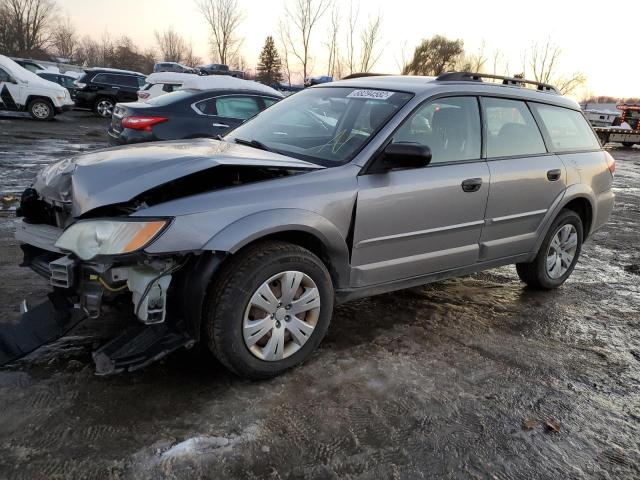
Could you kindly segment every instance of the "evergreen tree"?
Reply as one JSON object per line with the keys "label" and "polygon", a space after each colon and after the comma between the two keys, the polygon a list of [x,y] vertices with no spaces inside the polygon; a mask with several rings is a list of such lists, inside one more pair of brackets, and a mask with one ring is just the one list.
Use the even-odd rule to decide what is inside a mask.
{"label": "evergreen tree", "polygon": [[272,36],[268,36],[266,39],[265,44],[260,54],[259,61],[257,68],[257,80],[266,85],[271,85],[276,82],[280,82],[283,78],[281,69],[282,67],[281,60],[276,47]]}

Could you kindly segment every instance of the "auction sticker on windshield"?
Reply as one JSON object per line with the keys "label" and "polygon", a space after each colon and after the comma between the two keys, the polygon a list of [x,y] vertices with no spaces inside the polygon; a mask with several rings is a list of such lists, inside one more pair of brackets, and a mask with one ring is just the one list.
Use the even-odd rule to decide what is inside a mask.
{"label": "auction sticker on windshield", "polygon": [[355,90],[345,97],[347,98],[355,98],[372,99],[385,100],[392,96],[395,92],[388,91],[374,90]]}

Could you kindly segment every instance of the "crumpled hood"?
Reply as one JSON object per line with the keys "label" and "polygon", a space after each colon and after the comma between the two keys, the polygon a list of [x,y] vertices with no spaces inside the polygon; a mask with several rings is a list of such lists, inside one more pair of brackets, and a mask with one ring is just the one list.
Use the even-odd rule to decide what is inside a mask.
{"label": "crumpled hood", "polygon": [[224,165],[231,165],[310,170],[323,168],[315,164],[246,146],[210,139],[197,139],[168,142],[159,142],[106,149],[64,160],[42,170],[35,179],[34,187],[41,197],[50,202],[72,204],[72,215],[77,216],[99,207],[128,201],[153,188],[193,173]]}

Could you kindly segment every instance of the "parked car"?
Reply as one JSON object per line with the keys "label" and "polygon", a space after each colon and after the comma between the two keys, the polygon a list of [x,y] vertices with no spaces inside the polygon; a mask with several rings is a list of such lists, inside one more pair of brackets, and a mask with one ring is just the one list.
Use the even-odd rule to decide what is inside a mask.
{"label": "parked car", "polygon": [[146,83],[138,90],[137,94],[139,101],[145,101],[155,97],[181,89],[185,80],[190,80],[194,78],[194,74],[189,73],[161,72],[159,73],[153,73],[146,77]]}
{"label": "parked car", "polygon": [[44,65],[33,60],[15,57],[10,57],[12,60],[22,67],[33,73],[48,69]]}
{"label": "parked car", "polygon": [[96,115],[106,118],[111,116],[116,103],[133,101],[137,100],[137,92],[145,83],[145,75],[137,72],[105,68],[91,68],[85,70],[85,74],[75,81],[76,93],[75,102],[78,107],[91,109]]}
{"label": "parked car", "polygon": [[188,86],[219,84],[218,88],[197,89],[189,88],[170,93],[141,102],[118,104],[114,111],[108,132],[110,143],[117,145],[151,141],[184,139],[209,137],[213,138],[226,133],[254,115],[280,100],[283,96],[280,92],[260,84],[237,79],[220,79],[213,82],[206,78],[194,84],[186,80]]}
{"label": "parked car", "polygon": [[44,79],[58,84],[67,89],[72,99],[76,98],[75,97],[75,92],[76,88],[74,83],[77,79],[75,77],[63,74],[46,71],[39,71],[35,74]]}
{"label": "parked car", "polygon": [[220,64],[210,64],[196,67],[201,75],[227,75],[238,78],[244,78],[244,72],[237,70],[230,70],[228,65]]}
{"label": "parked car", "polygon": [[314,77],[307,77],[304,82],[304,86],[307,87],[318,85],[324,83],[328,83],[333,81],[333,77],[329,76],[316,76]]}
{"label": "parked car", "polygon": [[17,111],[27,111],[35,120],[50,120],[56,115],[72,108],[74,104],[68,91],[60,85],[44,79],[25,69],[6,56],[0,55],[0,110]]}
{"label": "parked car", "polygon": [[154,64],[153,73],[164,72],[189,73],[198,73],[197,69],[175,62],[162,62]]}
{"label": "parked car", "polygon": [[[57,286],[52,302],[27,312],[25,321],[52,336],[84,316],[99,317],[102,302],[121,297],[140,322],[93,353],[98,374],[139,368],[179,347],[202,341],[233,373],[252,378],[272,377],[308,358],[325,335],[336,303],[511,264],[528,287],[543,290],[558,288],[569,278],[579,258],[583,242],[607,221],[614,204],[612,186],[615,161],[602,147],[576,102],[560,95],[552,86],[520,79],[453,72],[436,78],[387,76],[352,79],[309,88],[279,102],[232,131],[221,140],[201,139],[115,148],[77,156],[47,167],[22,195],[17,236],[25,253],[24,263]],[[8,359],[20,353],[21,341],[10,349],[0,329],[0,346]]]}

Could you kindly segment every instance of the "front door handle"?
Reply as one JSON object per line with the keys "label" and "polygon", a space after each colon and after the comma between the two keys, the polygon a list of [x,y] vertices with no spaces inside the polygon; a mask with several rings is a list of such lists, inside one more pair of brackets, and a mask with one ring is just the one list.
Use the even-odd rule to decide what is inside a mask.
{"label": "front door handle", "polygon": [[225,128],[229,128],[229,125],[221,123],[213,123],[212,126],[214,127]]}
{"label": "front door handle", "polygon": [[480,178],[470,178],[472,179],[467,179],[463,181],[461,185],[463,191],[468,193],[471,192],[475,192],[479,190],[482,184],[482,179]]}
{"label": "front door handle", "polygon": [[559,169],[553,169],[548,171],[547,172],[547,179],[550,181],[556,181],[560,179],[561,175],[561,170]]}

